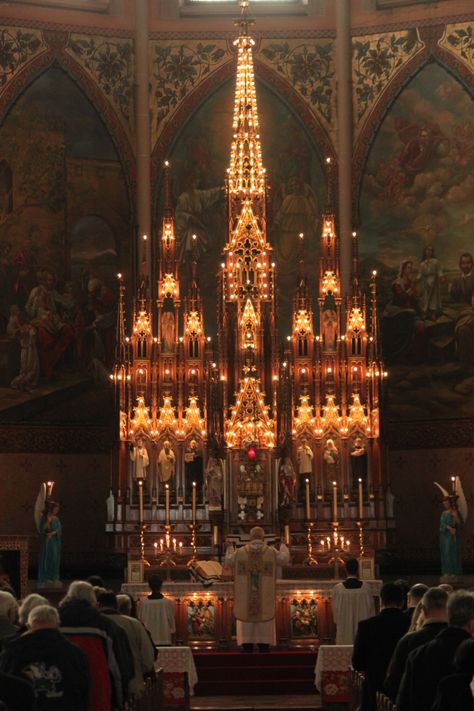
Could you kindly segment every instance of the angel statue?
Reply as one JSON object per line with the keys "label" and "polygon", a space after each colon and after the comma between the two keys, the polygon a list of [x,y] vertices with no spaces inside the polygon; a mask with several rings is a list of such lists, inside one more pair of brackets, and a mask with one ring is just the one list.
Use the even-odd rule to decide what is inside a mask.
{"label": "angel statue", "polygon": [[40,546],[38,562],[38,585],[42,587],[51,586],[61,586],[60,576],[61,540],[62,530],[61,523],[57,515],[60,508],[59,504],[50,498],[53,483],[42,483],[36,502],[34,511],[36,527],[40,536]]}
{"label": "angel statue", "polygon": [[451,494],[437,482],[433,483],[439,488],[443,495],[442,501],[444,510],[442,511],[440,519],[440,547],[441,569],[442,575],[457,576],[462,574],[461,549],[460,534],[465,524],[467,516],[467,504],[460,479],[457,475],[453,480],[453,493]]}

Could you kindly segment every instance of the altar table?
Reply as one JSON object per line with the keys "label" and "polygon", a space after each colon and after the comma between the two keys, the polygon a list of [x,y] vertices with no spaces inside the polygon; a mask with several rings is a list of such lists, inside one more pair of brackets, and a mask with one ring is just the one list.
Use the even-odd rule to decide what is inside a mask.
{"label": "altar table", "polygon": [[194,695],[194,687],[198,680],[196,669],[192,653],[190,648],[186,646],[171,646],[167,647],[158,647],[158,658],[156,662],[156,666],[163,669],[163,693],[165,706],[187,706],[189,701],[189,695]]}
{"label": "altar table", "polygon": [[321,694],[322,701],[323,705],[334,703],[342,703],[350,701],[350,679],[349,666],[351,665],[353,645],[321,645],[318,651],[318,655],[315,668],[315,685]]}

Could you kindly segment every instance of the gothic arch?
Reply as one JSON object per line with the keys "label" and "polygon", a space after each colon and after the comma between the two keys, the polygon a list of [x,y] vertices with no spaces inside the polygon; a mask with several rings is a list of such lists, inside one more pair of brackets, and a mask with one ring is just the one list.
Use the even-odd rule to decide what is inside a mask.
{"label": "gothic arch", "polygon": [[460,60],[454,55],[437,44],[445,29],[444,25],[434,27],[420,28],[420,35],[425,44],[424,49],[409,60],[403,68],[386,87],[372,109],[369,117],[366,121],[354,147],[352,166],[352,194],[353,224],[358,225],[360,221],[360,199],[365,168],[373,145],[384,120],[399,96],[417,74],[431,62],[436,63],[456,79],[470,95],[474,95],[474,76]]}
{"label": "gothic arch", "polygon": [[0,96],[0,127],[16,102],[21,96],[37,79],[51,68],[59,66],[77,86],[94,108],[104,125],[115,147],[124,176],[130,208],[131,221],[133,221],[134,205],[135,175],[136,171],[134,154],[128,137],[109,102],[100,89],[88,76],[78,62],[63,50],[67,39],[55,37],[57,33],[45,32],[44,36],[49,45],[48,49],[35,57],[10,81],[7,87]]}
{"label": "gothic arch", "polygon": [[[221,67],[189,93],[173,116],[173,121],[168,121],[153,149],[152,156],[153,214],[156,214],[156,210],[163,163],[169,154],[176,140],[193,114],[198,110],[203,102],[215,91],[235,76],[235,63],[233,59]],[[287,105],[290,111],[299,119],[306,129],[320,157],[322,166],[325,157],[330,156],[334,160],[336,155],[334,146],[326,130],[311,111],[296,90],[278,74],[255,57],[255,77],[260,80]],[[331,174],[331,183],[336,179]]]}

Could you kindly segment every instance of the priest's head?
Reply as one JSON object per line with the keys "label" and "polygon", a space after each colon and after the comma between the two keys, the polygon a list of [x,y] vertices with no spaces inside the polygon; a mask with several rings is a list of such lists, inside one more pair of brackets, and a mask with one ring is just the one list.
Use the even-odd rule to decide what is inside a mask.
{"label": "priest's head", "polygon": [[265,533],[263,528],[262,528],[258,526],[254,526],[250,531],[250,539],[251,541],[256,540],[264,540]]}

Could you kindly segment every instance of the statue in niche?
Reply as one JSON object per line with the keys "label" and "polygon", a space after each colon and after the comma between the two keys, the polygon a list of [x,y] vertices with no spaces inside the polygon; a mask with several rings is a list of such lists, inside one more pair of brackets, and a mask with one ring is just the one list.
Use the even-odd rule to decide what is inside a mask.
{"label": "statue in niche", "polygon": [[285,456],[280,464],[279,473],[279,479],[280,501],[282,506],[289,506],[294,501],[296,489],[296,475],[290,456]]}
{"label": "statue in niche", "polygon": [[138,438],[135,445],[130,449],[130,459],[133,464],[133,475],[134,479],[146,479],[149,465],[149,456],[146,447],[142,438]]}
{"label": "statue in niche", "polygon": [[159,480],[162,485],[169,484],[171,489],[175,473],[176,457],[171,447],[171,444],[169,440],[165,440],[158,457],[158,464]]}
{"label": "statue in niche", "polygon": [[173,351],[175,340],[175,319],[174,315],[172,311],[163,311],[161,318],[161,329],[163,341],[163,348],[164,352],[168,353]]}
{"label": "statue in niche", "polygon": [[198,503],[202,503],[203,481],[203,458],[196,439],[191,439],[188,444],[184,455],[185,469],[185,475],[186,497],[188,503],[191,503],[192,497],[192,485],[193,481],[196,482],[196,499]]}
{"label": "statue in niche", "polygon": [[364,489],[366,485],[367,475],[367,450],[361,437],[357,436],[354,440],[350,451],[351,483],[353,491],[357,490],[358,486],[358,478],[362,479]]}
{"label": "statue in niche", "polygon": [[305,481],[307,477],[310,482],[310,486],[312,489],[313,481],[312,472],[314,455],[312,450],[306,439],[303,439],[297,449],[298,481],[298,499],[303,502],[305,494]]}
{"label": "statue in niche", "polygon": [[326,486],[329,487],[332,481],[338,481],[339,452],[333,439],[328,438],[323,451],[323,459],[325,463],[326,475]]}
{"label": "statue in niche", "polygon": [[209,458],[206,469],[205,483],[208,503],[211,510],[220,510],[222,507],[223,485],[223,475],[220,461],[216,456],[212,455]]}
{"label": "statue in niche", "polygon": [[322,313],[322,331],[324,347],[326,351],[333,351],[336,349],[337,329],[337,312],[331,308],[327,308]]}

